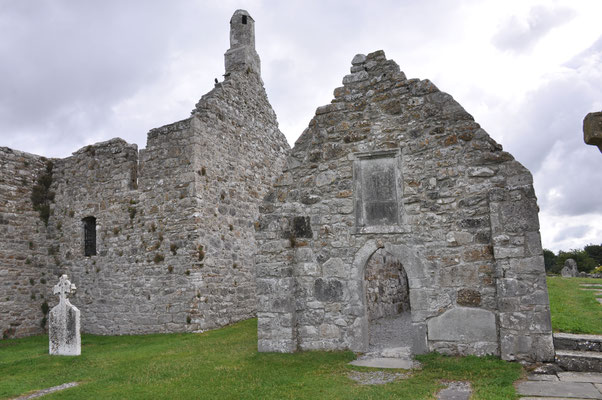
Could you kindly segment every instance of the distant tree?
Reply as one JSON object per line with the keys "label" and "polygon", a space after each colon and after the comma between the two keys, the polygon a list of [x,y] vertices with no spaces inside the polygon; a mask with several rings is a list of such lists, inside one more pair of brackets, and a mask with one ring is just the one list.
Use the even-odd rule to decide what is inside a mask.
{"label": "distant tree", "polygon": [[554,266],[555,266],[557,257],[554,253],[554,252],[548,249],[543,249],[543,251],[545,270],[548,272],[550,272]]}
{"label": "distant tree", "polygon": [[588,245],[584,247],[584,251],[588,254],[590,258],[594,259],[597,263],[598,266],[602,265],[602,244],[600,245],[588,244],[590,245]]}
{"label": "distant tree", "polygon": [[573,249],[567,252],[559,251],[553,271],[556,272],[560,271],[564,265],[565,261],[570,258],[574,259],[576,261],[578,270],[581,272],[589,272],[598,266],[596,260],[590,257],[588,253],[584,250],[579,250]]}

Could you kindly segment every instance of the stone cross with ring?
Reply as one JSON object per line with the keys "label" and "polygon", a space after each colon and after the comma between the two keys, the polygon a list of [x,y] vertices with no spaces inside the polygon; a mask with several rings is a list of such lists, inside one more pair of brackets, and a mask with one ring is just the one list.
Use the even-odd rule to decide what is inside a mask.
{"label": "stone cross with ring", "polygon": [[76,288],[75,284],[72,284],[68,279],[68,275],[62,275],[58,283],[54,286],[53,290],[53,294],[59,294],[60,303],[63,303],[66,299],[68,295],[75,292]]}

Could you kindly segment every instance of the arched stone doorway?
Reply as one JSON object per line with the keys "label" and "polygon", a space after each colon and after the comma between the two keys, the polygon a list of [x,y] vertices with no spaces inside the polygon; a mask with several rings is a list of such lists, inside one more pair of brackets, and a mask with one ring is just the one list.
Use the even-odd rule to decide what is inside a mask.
{"label": "arched stone doorway", "polygon": [[[367,241],[355,254],[351,272],[352,284],[357,291],[350,296],[350,308],[360,312],[357,322],[349,333],[350,349],[357,352],[366,352],[370,350],[370,329],[372,324],[369,319],[369,310],[367,293],[371,284],[366,279],[367,270],[375,267],[369,263],[373,260],[377,265],[381,256],[388,254],[387,261],[391,261],[391,266],[400,264],[398,276],[407,283],[407,303],[403,295],[399,297],[402,301],[391,302],[392,306],[382,307],[396,311],[396,304],[402,304],[399,308],[402,312],[403,321],[394,321],[403,326],[404,330],[394,330],[394,339],[404,342],[396,347],[411,346],[412,354],[420,354],[428,352],[427,337],[427,330],[424,311],[427,305],[422,300],[426,299],[426,291],[431,285],[430,278],[426,273],[424,258],[419,256],[416,251],[408,246],[399,244],[386,244],[374,239]],[[367,272],[370,277],[371,272]]]}
{"label": "arched stone doorway", "polygon": [[365,301],[368,321],[369,351],[375,351],[388,348],[412,346],[411,327],[411,320],[408,278],[400,257],[382,247],[374,252],[366,264],[364,275]]}

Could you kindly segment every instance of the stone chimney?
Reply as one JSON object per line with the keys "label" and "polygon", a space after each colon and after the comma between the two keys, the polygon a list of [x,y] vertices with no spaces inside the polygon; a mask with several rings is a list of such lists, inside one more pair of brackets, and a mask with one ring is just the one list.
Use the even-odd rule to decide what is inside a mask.
{"label": "stone chimney", "polygon": [[232,72],[237,71],[254,72],[260,75],[260,60],[255,48],[255,41],[254,20],[246,10],[236,10],[230,21],[230,48],[225,54],[225,63],[226,75]]}

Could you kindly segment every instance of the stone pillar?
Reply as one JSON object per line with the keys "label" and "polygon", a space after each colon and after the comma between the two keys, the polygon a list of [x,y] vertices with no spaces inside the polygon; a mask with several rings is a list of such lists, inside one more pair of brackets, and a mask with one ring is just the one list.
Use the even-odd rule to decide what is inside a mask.
{"label": "stone pillar", "polygon": [[255,48],[255,42],[254,21],[247,11],[243,10],[236,10],[230,21],[230,48],[225,54],[225,63],[226,75],[232,72],[237,71],[247,72],[251,71],[260,75],[260,60]]}
{"label": "stone pillar", "polygon": [[491,230],[496,268],[497,298],[499,315],[500,354],[502,359],[531,362],[545,362],[554,360],[551,320],[542,248],[539,231],[538,208],[531,184],[532,180],[528,171],[524,170],[523,174],[513,177],[516,181],[525,182],[526,186],[494,190],[489,194]]}
{"label": "stone pillar", "polygon": [[73,293],[77,287],[68,280],[67,275],[62,275],[58,284],[54,286],[53,293],[59,295],[59,304],[52,309],[49,314],[49,353],[52,355],[69,355],[73,356],[81,354],[80,317],[80,311],[68,301],[67,295]]}
{"label": "stone pillar", "polygon": [[597,146],[602,153],[602,111],[598,112],[589,113],[584,119],[583,124],[584,140],[586,144],[593,145]]}

